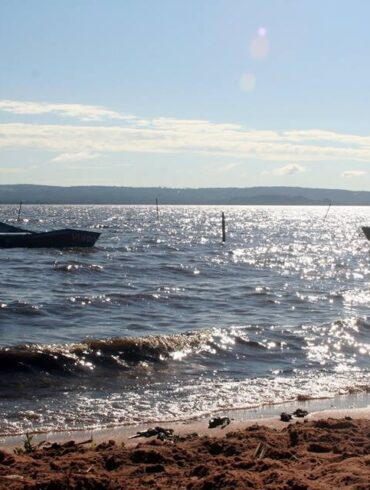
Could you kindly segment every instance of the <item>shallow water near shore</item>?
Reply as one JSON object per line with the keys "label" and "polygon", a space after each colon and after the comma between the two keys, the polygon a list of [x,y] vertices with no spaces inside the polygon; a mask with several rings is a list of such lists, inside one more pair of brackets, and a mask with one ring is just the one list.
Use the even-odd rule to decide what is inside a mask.
{"label": "shallow water near shore", "polygon": [[[37,230],[72,227],[102,231],[101,237],[94,249],[54,250],[0,250],[0,435],[13,435],[32,430],[39,431],[104,428],[124,424],[179,420],[236,408],[261,407],[275,403],[368,391],[370,387],[370,244],[359,231],[359,225],[370,225],[370,208],[332,207],[325,220],[326,207],[226,207],[227,241],[221,244],[221,207],[163,206],[157,221],[155,206],[25,206],[22,226]],[[0,206],[2,221],[14,223],[18,210],[10,206]]]}

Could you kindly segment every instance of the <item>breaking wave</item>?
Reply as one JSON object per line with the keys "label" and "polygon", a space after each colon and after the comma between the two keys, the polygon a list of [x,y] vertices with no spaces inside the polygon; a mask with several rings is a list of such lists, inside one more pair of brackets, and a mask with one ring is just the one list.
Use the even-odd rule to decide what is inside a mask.
{"label": "breaking wave", "polygon": [[120,337],[105,339],[88,339],[83,342],[59,345],[23,345],[12,347],[0,348],[0,373],[8,371],[46,370],[52,372],[64,373],[87,368],[91,370],[97,366],[125,368],[141,362],[149,362],[154,363],[163,362],[172,358],[178,359],[185,356],[189,353],[199,351],[210,347],[212,336],[211,332],[205,331],[201,332],[191,332],[183,334],[164,336],[132,337]]}

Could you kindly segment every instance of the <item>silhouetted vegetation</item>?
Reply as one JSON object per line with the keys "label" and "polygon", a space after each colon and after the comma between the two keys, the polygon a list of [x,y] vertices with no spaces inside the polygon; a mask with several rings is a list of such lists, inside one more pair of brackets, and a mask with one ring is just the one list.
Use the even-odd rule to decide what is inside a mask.
{"label": "silhouetted vegetation", "polygon": [[161,205],[169,204],[228,205],[327,205],[331,202],[336,205],[370,205],[370,192],[362,191],[351,191],[331,189],[316,189],[293,187],[262,187],[240,188],[201,188],[197,189],[185,188],[143,187],[78,186],[72,187],[43,186],[38,185],[0,185],[0,204],[10,204],[22,202],[29,204],[155,204],[157,197]]}

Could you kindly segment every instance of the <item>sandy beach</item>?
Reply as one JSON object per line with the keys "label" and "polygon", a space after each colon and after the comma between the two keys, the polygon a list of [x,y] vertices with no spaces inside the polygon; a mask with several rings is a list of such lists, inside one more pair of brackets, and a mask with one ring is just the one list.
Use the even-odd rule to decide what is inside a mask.
{"label": "sandy beach", "polygon": [[369,0],[151,0],[0,0],[0,361],[0,490],[370,490],[370,125]]}
{"label": "sandy beach", "polygon": [[137,489],[144,488],[167,489],[237,489],[316,490],[338,488],[362,490],[370,489],[370,407],[365,408],[323,411],[310,414],[303,418],[294,417],[289,423],[280,421],[278,416],[267,419],[232,422],[224,428],[209,429],[205,420],[171,425],[173,433],[162,441],[158,436],[134,438],[126,432],[116,431],[94,434],[93,441],[79,437],[66,441],[54,442],[49,438],[47,443],[41,444],[32,438],[31,447],[19,451],[9,446],[0,451],[0,488],[23,489]]}

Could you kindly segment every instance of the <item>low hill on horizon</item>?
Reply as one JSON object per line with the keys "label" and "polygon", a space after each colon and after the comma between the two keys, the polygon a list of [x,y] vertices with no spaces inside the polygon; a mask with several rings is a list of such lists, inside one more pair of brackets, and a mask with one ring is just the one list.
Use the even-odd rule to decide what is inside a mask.
{"label": "low hill on horizon", "polygon": [[207,205],[327,205],[331,203],[335,205],[370,205],[370,191],[352,191],[336,189],[326,189],[291,187],[261,187],[239,188],[175,188],[153,187],[124,187],[102,186],[75,186],[69,187],[23,184],[15,185],[0,185],[0,204],[13,204],[21,202],[31,204],[154,204],[157,197],[160,204]]}

